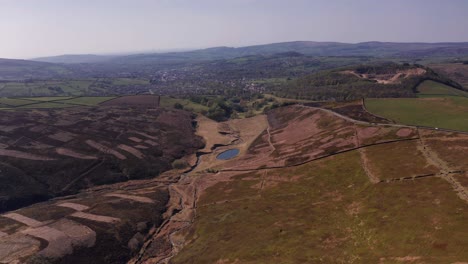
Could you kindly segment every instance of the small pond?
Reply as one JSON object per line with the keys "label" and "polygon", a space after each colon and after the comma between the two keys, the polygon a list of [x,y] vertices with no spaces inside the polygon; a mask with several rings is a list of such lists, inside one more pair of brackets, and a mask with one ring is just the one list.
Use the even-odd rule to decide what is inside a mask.
{"label": "small pond", "polygon": [[216,158],[219,160],[227,160],[231,159],[235,157],[239,154],[240,150],[238,149],[229,149],[219,154]]}

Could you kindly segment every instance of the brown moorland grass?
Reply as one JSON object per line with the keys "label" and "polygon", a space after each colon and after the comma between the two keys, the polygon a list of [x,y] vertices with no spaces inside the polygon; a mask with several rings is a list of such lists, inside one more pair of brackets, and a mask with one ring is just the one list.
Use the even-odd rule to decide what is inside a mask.
{"label": "brown moorland grass", "polygon": [[384,180],[430,174],[435,174],[439,172],[439,169],[429,164],[424,157],[421,152],[417,149],[419,142],[415,141],[403,141],[389,144],[371,146],[366,148],[365,151],[368,162],[369,170],[373,172],[380,180]]}
{"label": "brown moorland grass", "polygon": [[356,125],[356,129],[359,139],[360,145],[368,145],[388,141],[398,140],[412,138],[417,138],[417,133],[416,129],[410,128],[402,128],[386,126],[370,126]]}
{"label": "brown moorland grass", "polygon": [[468,229],[466,212],[468,205],[457,197],[446,182],[439,178],[429,178],[413,182],[370,184],[360,165],[359,154],[355,151],[325,160],[291,168],[268,171],[285,178],[298,177],[293,181],[287,181],[261,189],[256,188],[261,175],[253,172],[234,177],[232,181],[219,183],[207,189],[199,200],[195,223],[186,233],[188,244],[171,261],[175,263],[371,263],[393,263],[399,260],[414,259],[426,263],[451,263],[468,259],[466,233]]}
{"label": "brown moorland grass", "polygon": [[446,162],[451,169],[456,170],[468,170],[468,163],[467,159],[468,155],[468,136],[464,135],[455,135],[452,136],[428,137],[425,141],[432,150],[436,152],[439,157]]}
{"label": "brown moorland grass", "polygon": [[319,157],[335,153],[344,150],[353,148],[357,146],[357,140],[355,136],[354,127],[352,123],[320,110],[296,106],[290,106],[274,110],[268,113],[268,117],[269,129],[256,138],[246,154],[238,159],[225,165],[224,169],[254,169],[266,167],[272,167],[288,165],[293,165]]}
{"label": "brown moorland grass", "polygon": [[463,187],[468,188],[468,172],[464,172],[466,173],[462,173],[454,175],[455,178]]}

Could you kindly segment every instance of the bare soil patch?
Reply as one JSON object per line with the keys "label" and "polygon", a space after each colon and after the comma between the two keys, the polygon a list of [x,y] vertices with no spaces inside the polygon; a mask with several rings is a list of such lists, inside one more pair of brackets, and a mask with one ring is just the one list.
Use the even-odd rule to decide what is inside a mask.
{"label": "bare soil patch", "polygon": [[57,148],[56,151],[58,154],[75,158],[80,159],[90,160],[97,159],[97,157],[89,155],[82,154],[70,149],[62,148]]}
{"label": "bare soil patch", "polygon": [[14,150],[0,149],[0,156],[4,156],[22,159],[32,160],[41,161],[50,161],[55,159],[53,158],[47,157],[25,152]]}
{"label": "bare soil patch", "polygon": [[140,196],[130,195],[115,193],[110,193],[112,194],[108,194],[105,196],[113,197],[117,197],[134,201],[142,203],[155,203],[153,200],[147,197]]}
{"label": "bare soil patch", "polygon": [[71,215],[73,217],[87,219],[93,221],[108,223],[115,223],[120,221],[120,219],[108,216],[97,215],[88,213],[80,212],[76,212]]}
{"label": "bare soil patch", "polygon": [[89,209],[89,206],[78,204],[77,203],[65,202],[66,203],[61,203],[57,204],[58,206],[65,207],[73,209],[77,211],[83,211]]}
{"label": "bare soil patch", "polygon": [[134,148],[130,146],[123,144],[121,144],[117,146],[118,148],[123,150],[133,155],[139,159],[143,159],[144,158],[144,154],[137,149]]}

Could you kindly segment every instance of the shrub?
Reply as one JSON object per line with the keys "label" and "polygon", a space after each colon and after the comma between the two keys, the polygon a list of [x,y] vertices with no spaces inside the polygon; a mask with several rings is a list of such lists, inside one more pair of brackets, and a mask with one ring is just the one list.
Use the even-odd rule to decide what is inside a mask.
{"label": "shrub", "polygon": [[188,167],[189,167],[189,166],[188,162],[184,160],[179,159],[174,161],[173,161],[172,165],[173,169],[184,169]]}
{"label": "shrub", "polygon": [[184,106],[181,104],[177,102],[174,104],[174,108],[179,109],[184,109]]}

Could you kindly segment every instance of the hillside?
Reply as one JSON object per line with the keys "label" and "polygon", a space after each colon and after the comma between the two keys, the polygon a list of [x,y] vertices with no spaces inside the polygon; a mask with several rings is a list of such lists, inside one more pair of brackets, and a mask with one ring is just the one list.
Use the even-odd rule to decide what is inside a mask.
{"label": "hillside", "polygon": [[341,101],[372,97],[376,98],[407,97],[416,97],[417,93],[416,86],[425,80],[432,80],[448,84],[459,89],[463,89],[460,85],[448,78],[435,72],[430,68],[419,65],[402,64],[392,63],[375,63],[373,64],[360,65],[324,71],[308,75],[291,82],[273,88],[274,94],[281,97],[286,97],[300,99],[305,99],[323,101]]}
{"label": "hillside", "polygon": [[[107,102],[122,106],[117,108],[98,107],[83,109],[41,110],[9,112],[2,116],[2,170],[17,182],[16,193],[31,195],[42,190],[82,191],[0,214],[0,261],[8,263],[20,260],[27,263],[150,263],[259,263],[370,262],[397,263],[407,259],[431,263],[450,263],[463,262],[468,258],[466,232],[468,195],[466,134],[391,123],[367,113],[360,103],[328,103],[329,109],[304,105],[278,107],[264,114],[242,119],[232,119],[219,123],[202,116],[192,121],[190,113],[173,110],[139,108],[138,97],[127,98],[132,107],[122,105],[123,97]],[[424,94],[439,93],[449,88],[431,86],[420,90]],[[220,155],[234,150],[238,153],[233,157],[221,160]],[[4,196],[12,187],[6,180],[2,185]],[[175,158],[182,156],[184,160],[172,163],[173,170],[166,166]],[[177,170],[185,162],[193,167]],[[204,138],[205,146],[200,144],[199,136]],[[377,70],[373,72],[383,74],[390,72]],[[53,121],[54,126],[45,126]]]}
{"label": "hillside", "polygon": [[451,78],[459,83],[468,91],[468,60],[467,62],[461,63],[460,62],[454,63],[431,64],[430,67],[439,72]]}
{"label": "hillside", "polygon": [[[228,146],[215,151],[213,157],[202,158],[202,167],[172,187],[174,197],[170,201],[170,217],[167,225],[155,233],[136,263],[158,263],[169,260],[173,263],[351,263],[399,263],[409,260],[424,263],[453,263],[465,261],[468,257],[464,249],[468,242],[465,236],[468,201],[464,158],[467,135],[426,130],[417,130],[413,127],[397,125],[378,125],[347,119],[333,113],[312,107],[290,106],[271,111],[265,116],[216,124],[201,124],[200,132],[205,137],[212,139],[211,144],[226,144],[230,137],[216,136],[212,129],[235,131],[241,139]],[[239,156],[226,161],[214,159],[215,155],[234,148],[241,150]],[[453,151],[445,149],[447,143]]]}
{"label": "hillside", "polygon": [[380,42],[367,42],[352,44],[348,43],[326,42],[300,41],[292,42],[278,43],[241,47],[236,48],[230,47],[223,47],[211,48],[186,52],[178,52],[159,54],[147,54],[131,55],[114,59],[113,62],[128,63],[146,63],[169,62],[196,61],[226,59],[251,55],[269,55],[277,53],[289,52],[293,51],[312,56],[364,56],[387,57],[402,57],[408,59],[430,57],[462,57],[468,55],[468,43],[402,43]]}
{"label": "hillside", "polygon": [[0,80],[19,80],[41,78],[45,79],[50,78],[62,78],[67,77],[72,75],[72,71],[65,67],[60,65],[49,63],[24,60],[0,59]]}
{"label": "hillside", "polygon": [[[394,59],[394,60],[415,62],[420,61],[445,61],[453,59],[468,57],[468,43],[401,43],[379,42],[366,42],[353,44],[347,43],[303,41],[296,41],[234,48],[230,47],[217,47],[190,51],[178,52],[152,53],[114,56],[84,55],[66,55],[38,58],[34,61],[14,60],[0,60],[0,80],[4,79],[13,80],[61,78],[119,77],[149,77],[156,72],[172,70],[192,71],[196,72],[198,68],[210,63],[228,64],[233,60],[246,60],[250,57],[267,58],[281,54],[301,54],[310,59],[314,57],[341,57],[348,58],[352,57],[370,60]],[[301,66],[309,67],[311,62],[305,60]],[[45,64],[45,62],[55,64]]]}
{"label": "hillside", "polygon": [[178,110],[153,109],[155,103],[144,104],[150,96],[120,97],[116,103],[108,102],[106,106],[96,106],[92,108],[81,108],[45,109],[33,111],[4,111],[0,119],[1,123],[0,140],[1,171],[0,182],[0,212],[14,209],[53,197],[75,193],[80,190],[94,186],[130,180],[154,177],[172,168],[172,161],[193,153],[203,145],[201,139],[193,134],[192,119],[190,113]]}
{"label": "hillside", "polygon": [[66,64],[81,63],[93,63],[104,62],[111,59],[112,58],[116,56],[92,55],[94,54],[86,54],[80,55],[82,54],[78,55],[63,55],[47,57],[34,58],[33,61],[45,62],[54,63],[62,63]]}

